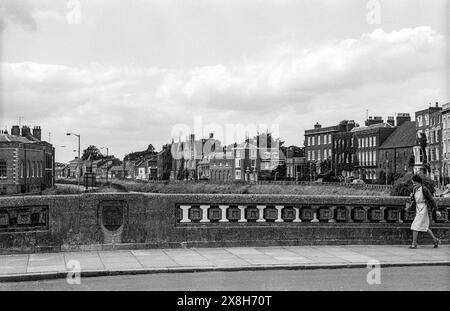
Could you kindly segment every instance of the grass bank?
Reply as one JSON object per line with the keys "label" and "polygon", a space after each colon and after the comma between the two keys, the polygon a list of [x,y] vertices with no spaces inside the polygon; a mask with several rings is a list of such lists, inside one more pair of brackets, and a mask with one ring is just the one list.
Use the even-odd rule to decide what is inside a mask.
{"label": "grass bank", "polygon": [[370,196],[389,196],[389,190],[366,189],[358,189],[352,188],[342,185],[295,185],[273,184],[251,184],[239,183],[213,184],[205,182],[178,182],[174,183],[170,182],[150,182],[119,180],[113,180],[108,187],[104,184],[99,184],[98,192],[133,192],[156,193],[182,193],[186,194],[193,193],[218,194],[270,194],[305,195],[347,195]]}

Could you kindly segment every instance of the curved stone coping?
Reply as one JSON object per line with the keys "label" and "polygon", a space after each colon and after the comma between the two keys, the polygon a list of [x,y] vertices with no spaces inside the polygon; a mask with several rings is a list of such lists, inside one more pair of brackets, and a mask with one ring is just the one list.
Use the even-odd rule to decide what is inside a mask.
{"label": "curved stone coping", "polygon": [[[306,195],[284,194],[195,194],[165,193],[120,193],[115,192],[111,193],[90,193],[63,195],[44,195],[22,196],[0,196],[0,204],[4,202],[10,202],[47,201],[54,200],[75,199],[84,200],[92,198],[105,199],[103,198],[114,199],[130,199],[142,197],[153,198],[173,198],[179,201],[184,199],[195,200],[205,200],[213,202],[228,201],[239,201],[256,202],[261,200],[280,201],[310,202],[315,203],[327,202],[344,203],[349,201],[353,203],[364,202],[368,200],[374,200],[381,204],[385,203],[393,203],[404,204],[408,197],[384,196],[329,195]],[[434,198],[438,204],[450,205],[450,198]]]}

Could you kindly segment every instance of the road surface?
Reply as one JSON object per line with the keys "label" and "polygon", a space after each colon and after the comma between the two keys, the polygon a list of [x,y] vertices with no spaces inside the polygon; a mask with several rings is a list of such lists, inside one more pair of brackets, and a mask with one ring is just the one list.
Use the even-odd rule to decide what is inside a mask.
{"label": "road surface", "polygon": [[188,291],[193,290],[214,291],[237,290],[277,291],[284,290],[329,290],[333,291],[350,290],[362,290],[366,291],[379,290],[412,290],[416,291],[433,290],[450,290],[450,266],[421,266],[417,267],[393,267],[381,268],[380,277],[381,284],[368,285],[367,280],[367,275],[370,270],[357,268],[347,269],[292,270],[251,271],[221,272],[170,273],[82,278],[80,285],[69,285],[65,279],[10,283],[0,283],[0,290],[163,290]]}

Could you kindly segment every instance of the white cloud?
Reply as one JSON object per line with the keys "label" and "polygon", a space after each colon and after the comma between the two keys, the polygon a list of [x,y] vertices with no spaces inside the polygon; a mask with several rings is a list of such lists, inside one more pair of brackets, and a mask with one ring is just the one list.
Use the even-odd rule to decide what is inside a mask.
{"label": "white cloud", "polygon": [[[170,129],[173,124],[183,122],[191,125],[193,114],[202,115],[207,122],[229,123],[246,122],[258,123],[279,117],[290,122],[295,119],[295,113],[313,112],[317,115],[323,104],[333,111],[339,110],[339,103],[335,102],[330,106],[329,101],[362,88],[370,92],[372,84],[390,86],[415,79],[426,73],[441,73],[445,71],[445,39],[429,27],[418,27],[389,32],[377,30],[353,39],[327,43],[310,51],[287,41],[252,58],[231,63],[180,70],[162,68],[129,66],[112,66],[101,64],[78,66],[43,64],[31,62],[3,63],[2,68],[5,119],[12,120],[18,115],[25,115],[37,122],[47,123],[49,127],[79,128],[89,132],[96,131],[99,140],[112,140],[109,136],[113,130],[116,147],[124,153],[130,150],[130,135],[144,141],[163,143],[169,141]],[[359,104],[355,103],[347,107],[349,112]],[[440,93],[433,87],[433,94]],[[311,118],[303,118],[304,123]],[[287,126],[294,131],[300,130]]]}
{"label": "white cloud", "polygon": [[33,16],[32,17],[33,9],[28,0],[2,0],[0,3],[0,31],[7,26],[8,22],[9,23],[17,24],[23,26],[27,30],[32,31],[36,30],[37,26],[36,22]]}
{"label": "white cloud", "polygon": [[361,86],[368,83],[393,83],[402,81],[424,72],[445,70],[445,42],[443,36],[436,34],[430,27],[404,28],[403,30],[387,33],[380,29],[375,30],[356,39],[352,39],[326,44],[315,50],[305,50],[285,43],[254,60],[240,63],[197,68],[185,73],[181,72],[166,79],[158,91],[163,97],[196,105],[203,105],[224,109],[247,109],[256,107],[271,109],[275,103],[301,103],[323,94]]}

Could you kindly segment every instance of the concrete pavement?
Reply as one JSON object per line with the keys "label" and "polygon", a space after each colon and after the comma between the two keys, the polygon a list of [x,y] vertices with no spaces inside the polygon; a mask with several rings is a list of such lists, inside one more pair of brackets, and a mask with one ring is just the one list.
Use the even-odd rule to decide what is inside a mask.
{"label": "concrete pavement", "polygon": [[206,248],[128,250],[77,252],[42,253],[0,256],[0,282],[10,282],[62,278],[66,278],[68,271],[74,271],[74,264],[79,263],[81,277],[155,273],[214,271],[267,270],[284,269],[358,268],[366,267],[371,260],[377,260],[381,267],[412,266],[450,265],[450,245],[441,245],[437,250],[429,245],[420,247],[415,250],[410,250],[404,245],[375,245],[371,246],[355,245],[343,246],[313,246],[255,247]]}

